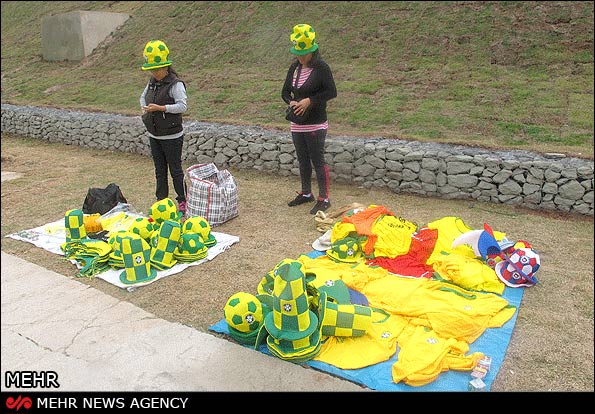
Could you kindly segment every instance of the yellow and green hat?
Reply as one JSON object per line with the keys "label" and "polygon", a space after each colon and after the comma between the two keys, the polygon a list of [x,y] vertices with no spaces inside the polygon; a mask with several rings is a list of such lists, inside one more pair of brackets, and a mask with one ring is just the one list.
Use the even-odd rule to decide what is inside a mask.
{"label": "yellow and green hat", "polygon": [[108,237],[108,243],[111,247],[111,251],[109,257],[109,265],[114,268],[125,268],[122,255],[121,244],[122,237],[131,234],[126,230],[119,230]]}
{"label": "yellow and green hat", "polygon": [[299,55],[303,55],[314,52],[318,49],[318,45],[315,40],[316,34],[314,30],[310,25],[306,24],[298,24],[293,27],[293,31],[290,36],[290,40],[293,45],[290,50],[293,54]]}
{"label": "yellow and green hat", "polygon": [[211,227],[208,221],[204,217],[200,216],[192,216],[187,218],[182,226],[182,230],[183,234],[194,233],[199,234],[202,238],[203,242],[205,246],[210,247],[214,246],[217,242],[215,237],[211,233]]}
{"label": "yellow and green hat", "polygon": [[147,282],[154,279],[157,275],[157,271],[151,267],[150,257],[151,253],[151,249],[148,243],[138,235],[130,232],[129,234],[121,238],[121,245],[123,260],[125,265],[125,269],[120,275],[120,281],[125,284],[134,284]]}
{"label": "yellow and green hat", "polygon": [[268,314],[265,320],[266,328],[270,335],[277,339],[296,340],[304,338],[312,334],[318,326],[318,317],[309,307],[304,270],[304,266],[301,262],[293,260],[285,260],[274,270],[275,276],[273,294],[273,305],[272,312]]}
{"label": "yellow and green hat", "polygon": [[[233,339],[242,344],[254,346],[259,332],[264,322],[266,315],[271,311],[272,297],[271,295],[257,295],[255,296],[247,293],[245,294],[253,297],[246,297],[240,298],[234,295],[229,299],[224,310],[226,320],[228,324],[228,332]],[[239,320],[237,318],[238,313],[243,313],[237,311],[235,307],[240,307],[246,302],[246,298],[253,302],[255,298],[260,304],[253,307],[254,308],[260,307],[262,311],[261,311],[260,315],[256,314],[249,318],[252,322],[245,320],[245,321],[250,323],[250,329],[245,332],[235,328],[234,327]],[[231,322],[227,319],[232,318]],[[247,312],[245,316],[249,315]]]}
{"label": "yellow and green hat", "polygon": [[149,217],[153,219],[155,225],[159,226],[166,220],[180,221],[183,213],[178,213],[177,208],[174,202],[170,198],[166,198],[161,200],[157,201],[150,207],[149,212]]}
{"label": "yellow and green hat", "polygon": [[181,235],[181,227],[179,222],[172,220],[166,220],[160,225],[158,236],[151,239],[152,246],[150,257],[150,261],[153,266],[159,270],[169,269],[177,263],[177,259],[175,259],[174,254],[179,243]]}
{"label": "yellow and green hat", "polygon": [[[305,362],[316,357],[319,353],[322,345],[321,338],[321,322],[324,318],[325,306],[327,299],[326,293],[322,292],[319,297],[317,309],[318,307],[317,323],[314,323],[314,329],[310,335],[301,338],[293,339],[277,338],[268,332],[265,326],[261,327],[255,343],[257,348],[266,336],[267,348],[271,354],[281,359],[296,362]],[[274,302],[274,294],[273,297],[273,304]]]}
{"label": "yellow and green hat", "polygon": [[86,238],[87,234],[84,223],[84,215],[82,209],[70,209],[65,214],[64,221],[66,238],[66,242],[78,241]]}
{"label": "yellow and green hat", "polygon": [[326,255],[330,257],[336,261],[350,263],[355,263],[365,261],[365,257],[364,255],[358,239],[351,237],[345,237],[345,238],[337,240],[331,244],[331,249],[326,251]]}
{"label": "yellow and green hat", "polygon": [[337,303],[332,300],[327,300],[325,306],[325,311],[324,318],[322,322],[322,336],[343,336],[356,337],[365,335],[372,322],[372,310],[370,307],[356,304],[341,304]]}
{"label": "yellow and green hat", "polygon": [[196,233],[187,233],[181,235],[177,246],[174,252],[174,258],[183,263],[188,263],[203,259],[207,257],[208,249],[204,244],[200,235]]}
{"label": "yellow and green hat", "polygon": [[138,217],[134,219],[134,220],[130,226],[129,225],[128,231],[139,235],[149,243],[150,243],[151,233],[155,230],[155,226],[154,222],[150,221],[150,219],[146,217]]}
{"label": "yellow and green hat", "polygon": [[169,50],[167,46],[163,41],[159,40],[150,40],[145,46],[143,51],[144,61],[141,70],[151,70],[160,68],[172,65],[172,61],[169,60]]}

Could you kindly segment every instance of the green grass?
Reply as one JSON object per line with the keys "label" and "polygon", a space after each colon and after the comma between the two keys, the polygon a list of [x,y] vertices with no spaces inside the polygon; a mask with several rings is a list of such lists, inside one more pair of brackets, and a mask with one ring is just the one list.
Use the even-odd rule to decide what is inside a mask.
{"label": "green grass", "polygon": [[[557,152],[593,158],[593,2],[314,2],[296,17],[295,2],[22,2],[2,1],[2,102],[111,112],[138,115],[138,98],[149,76],[140,70],[143,45],[156,36],[168,43],[174,66],[188,85],[189,108],[185,118],[203,121],[248,124],[287,129],[280,92],[291,57],[289,50],[289,34],[294,23],[308,22],[316,29],[322,57],[331,65],[339,96],[328,104],[330,135],[379,135],[409,139]],[[112,37],[81,62],[45,62],[41,56],[41,21],[44,16],[76,10],[124,12],[132,16]]]}

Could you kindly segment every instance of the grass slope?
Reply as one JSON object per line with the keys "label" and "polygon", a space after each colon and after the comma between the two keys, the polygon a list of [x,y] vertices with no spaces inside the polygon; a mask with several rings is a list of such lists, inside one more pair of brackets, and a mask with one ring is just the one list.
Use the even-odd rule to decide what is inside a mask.
{"label": "grass slope", "polygon": [[[316,28],[322,56],[332,67],[339,96],[329,103],[330,135],[378,135],[408,139],[567,153],[593,159],[593,2],[311,2],[297,13],[295,2],[108,2],[104,1],[68,2],[2,1],[2,102],[139,115],[138,98],[149,76],[140,70],[143,46],[149,39],[160,38],[169,45],[174,66],[187,83],[189,100],[187,119],[287,129],[280,92],[286,70],[292,59],[289,50],[289,34],[294,24],[305,22]],[[124,12],[132,17],[81,62],[45,62],[41,56],[41,21],[44,16],[76,10]]]}

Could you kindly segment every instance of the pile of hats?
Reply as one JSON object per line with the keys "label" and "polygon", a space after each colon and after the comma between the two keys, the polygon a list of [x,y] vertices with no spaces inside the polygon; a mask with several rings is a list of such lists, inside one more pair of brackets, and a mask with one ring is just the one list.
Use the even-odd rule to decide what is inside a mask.
{"label": "pile of hats", "polygon": [[110,268],[108,262],[111,250],[111,246],[107,243],[101,240],[92,239],[87,236],[83,211],[79,209],[72,209],[65,212],[64,223],[65,227],[66,241],[60,246],[67,259],[76,261],[80,265],[80,270],[75,276],[82,276],[91,277]]}
{"label": "pile of hats", "polygon": [[[110,233],[106,241],[88,238],[86,228],[91,228],[91,221],[85,218],[82,210],[75,209],[65,212],[65,222],[66,242],[60,246],[68,259],[76,260],[82,268],[79,274],[90,277],[109,269],[124,269],[120,275],[120,280],[126,284],[144,283],[156,278],[157,271],[169,269],[179,262],[188,263],[203,259],[207,256],[208,248],[214,246],[217,242],[211,231],[211,226],[205,218],[198,216],[191,217],[181,226],[182,213],[178,212],[173,200],[166,198],[154,203],[149,210],[149,217],[128,217],[127,226],[113,227],[113,231],[109,231],[110,225],[102,227]],[[101,218],[93,217],[94,221],[101,223]]]}
{"label": "pile of hats", "polygon": [[[323,314],[316,314],[310,309],[303,264],[298,261],[285,259],[276,266],[273,272],[275,277],[272,298],[272,311],[268,313],[264,319],[264,323],[258,333],[255,345],[255,350],[263,343],[265,338],[267,347],[271,354],[285,360],[296,362],[302,362],[312,359],[320,352],[321,342],[321,333]],[[320,298],[323,304],[326,299],[326,294],[323,293]],[[318,307],[320,312],[324,312],[325,305]]]}

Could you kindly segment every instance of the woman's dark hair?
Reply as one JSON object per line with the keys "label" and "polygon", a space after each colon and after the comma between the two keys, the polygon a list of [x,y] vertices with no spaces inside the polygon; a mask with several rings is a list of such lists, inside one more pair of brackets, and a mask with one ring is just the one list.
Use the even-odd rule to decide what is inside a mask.
{"label": "woman's dark hair", "polygon": [[[312,57],[309,63],[309,66],[313,68],[317,66],[318,65],[318,61],[321,59],[319,49],[315,50],[317,51],[312,52]],[[295,61],[297,62],[297,57]]]}
{"label": "woman's dark hair", "polygon": [[171,66],[166,67],[168,68],[168,73],[170,73],[179,78],[179,77],[178,73],[174,70],[173,66],[169,65]]}

